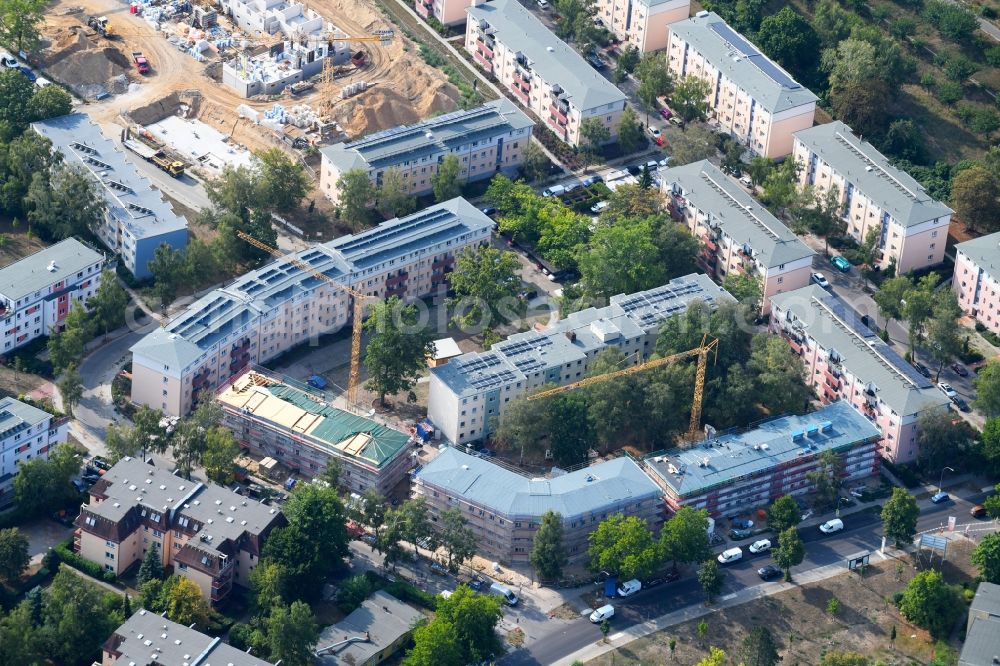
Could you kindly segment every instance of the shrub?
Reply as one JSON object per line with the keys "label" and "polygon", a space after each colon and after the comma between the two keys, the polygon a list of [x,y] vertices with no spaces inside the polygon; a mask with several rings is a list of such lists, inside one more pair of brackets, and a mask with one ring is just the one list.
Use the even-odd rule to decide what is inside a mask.
{"label": "shrub", "polygon": [[437,603],[437,596],[419,589],[404,581],[396,581],[386,586],[384,591],[401,600],[412,602],[430,610],[435,610]]}
{"label": "shrub", "polygon": [[110,583],[114,583],[117,577],[114,572],[105,570],[99,564],[89,561],[71,550],[72,539],[67,539],[51,549],[52,556],[49,561],[54,560],[72,567],[94,578]]}
{"label": "shrub", "polygon": [[952,105],[964,97],[964,92],[961,84],[953,81],[945,81],[937,84],[935,92],[937,99],[946,105]]}

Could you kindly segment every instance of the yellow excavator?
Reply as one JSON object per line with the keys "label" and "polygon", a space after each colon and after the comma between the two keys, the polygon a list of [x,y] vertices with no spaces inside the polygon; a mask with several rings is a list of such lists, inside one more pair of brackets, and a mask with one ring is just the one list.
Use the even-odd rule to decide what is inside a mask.
{"label": "yellow excavator", "polygon": [[89,17],[87,23],[88,27],[92,28],[100,35],[108,39],[114,39],[116,35],[115,30],[105,15],[100,17]]}

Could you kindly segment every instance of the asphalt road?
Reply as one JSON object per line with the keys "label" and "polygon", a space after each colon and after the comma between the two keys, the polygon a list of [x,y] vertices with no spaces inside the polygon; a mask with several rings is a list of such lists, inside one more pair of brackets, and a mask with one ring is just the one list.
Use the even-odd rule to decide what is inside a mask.
{"label": "asphalt road", "polygon": [[[827,536],[814,526],[803,528],[802,537],[806,545],[806,557],[802,564],[793,568],[793,574],[844,561],[850,555],[862,550],[876,551],[881,545],[882,530],[879,516],[874,511],[849,515],[844,518],[846,530]],[[701,604],[705,596],[695,577],[687,576],[677,582],[642,591],[627,600],[613,602],[616,612],[611,624],[613,634],[692,604]],[[582,613],[580,618],[570,621],[552,620],[550,630],[523,649],[511,653],[498,662],[507,666],[522,666],[550,664],[602,639],[599,627],[591,623]],[[926,500],[920,501],[921,513],[918,523],[918,532],[933,529],[946,524],[949,516],[956,516],[960,525],[971,521],[969,510],[973,504],[981,502],[986,495],[968,494],[963,498],[935,505]],[[762,583],[755,570],[772,561],[769,554],[751,555],[747,549],[752,539],[739,544],[744,547],[744,559],[725,568],[727,575],[722,597],[743,588],[761,584],[772,585],[776,583]]]}

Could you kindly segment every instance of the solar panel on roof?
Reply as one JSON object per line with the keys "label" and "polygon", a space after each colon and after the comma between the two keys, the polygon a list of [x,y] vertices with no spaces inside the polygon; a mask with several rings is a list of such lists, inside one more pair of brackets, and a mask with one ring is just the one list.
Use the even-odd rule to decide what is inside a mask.
{"label": "solar panel on roof", "polygon": [[709,24],[709,28],[734,48],[744,55],[755,66],[776,83],[784,87],[794,89],[802,87],[782,70],[769,60],[753,45],[724,22],[719,21]]}

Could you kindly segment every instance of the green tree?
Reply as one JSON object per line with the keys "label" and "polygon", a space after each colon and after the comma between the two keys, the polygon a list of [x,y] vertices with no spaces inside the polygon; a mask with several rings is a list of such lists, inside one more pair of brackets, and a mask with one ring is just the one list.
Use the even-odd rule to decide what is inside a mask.
{"label": "green tree", "polygon": [[265,622],[271,658],[287,666],[309,666],[314,663],[313,649],[319,637],[319,629],[309,605],[301,601],[295,601],[289,606],[278,605],[273,607]]}
{"label": "green tree", "polygon": [[185,263],[183,253],[162,242],[155,250],[153,259],[147,264],[154,281],[153,290],[164,309],[174,301],[181,286],[184,282],[185,274]]}
{"label": "green tree", "polygon": [[70,445],[60,444],[49,455],[49,459],[39,458],[25,461],[20,464],[18,474],[14,477],[13,486],[15,500],[25,515],[35,515],[46,512],[72,498],[76,492],[70,484],[70,480],[79,473],[81,465],[81,458]]}
{"label": "green tree", "polygon": [[0,529],[0,583],[14,583],[27,568],[30,562],[29,543],[27,537],[22,534],[18,528],[12,528]]}
{"label": "green tree", "polygon": [[207,629],[211,614],[211,610],[204,598],[198,585],[187,577],[173,576],[165,582],[161,593],[163,606],[168,618],[175,622],[185,625],[194,624],[201,628]]}
{"label": "green tree", "polygon": [[792,527],[796,527],[802,520],[802,515],[800,507],[793,497],[789,495],[784,495],[773,502],[768,510],[767,517],[769,527],[777,533],[780,533]]}
{"label": "green tree", "polygon": [[[38,173],[34,176],[25,199],[28,221],[41,237],[55,241],[74,236],[90,237],[103,219],[105,203],[89,173],[79,164],[55,163],[48,175]],[[0,82],[14,70],[14,76],[24,77],[13,69],[0,73]],[[4,92],[0,86],[0,96]]]}
{"label": "green tree", "polygon": [[549,163],[548,157],[536,141],[528,141],[522,153],[522,162],[520,168],[521,173],[529,182],[535,182],[541,179],[547,175]]}
{"label": "green tree", "polygon": [[919,515],[919,510],[914,497],[901,488],[894,488],[891,498],[884,505],[881,514],[885,535],[893,539],[897,547],[901,547],[905,544],[911,543],[916,533],[917,519]]}
{"label": "green tree", "polygon": [[73,407],[78,404],[83,395],[84,388],[81,377],[77,369],[76,364],[71,363],[63,372],[57,383],[57,387],[60,393],[65,411],[71,417],[73,413]]}
{"label": "green tree", "polygon": [[168,438],[165,428],[161,424],[163,413],[159,410],[142,405],[133,413],[132,420],[134,426],[133,431],[135,437],[141,444],[143,451],[143,459],[145,459],[145,448],[149,449],[162,454],[168,445]]}
{"label": "green tree", "polygon": [[370,579],[365,574],[359,574],[349,578],[340,585],[336,595],[336,602],[341,611],[346,614],[350,614],[364,602],[373,591],[374,587]]}
{"label": "green tree", "polygon": [[205,182],[204,186],[208,197],[215,209],[235,215],[243,222],[248,222],[252,210],[262,204],[259,185],[259,171],[252,166],[243,166],[235,167],[227,166],[219,177]]}
{"label": "green tree", "polygon": [[819,51],[816,47],[818,36],[808,21],[796,11],[786,6],[776,13],[766,17],[761,21],[759,30],[755,38],[755,43],[769,56],[796,76],[803,78],[812,78],[819,59]]}
{"label": "green tree", "polygon": [[0,6],[0,42],[12,49],[14,53],[34,51],[40,45],[42,37],[41,27],[44,22],[44,15],[46,4],[41,0],[5,0]]}
{"label": "green tree", "polygon": [[805,201],[793,211],[793,215],[814,234],[824,239],[824,253],[829,255],[829,237],[841,237],[847,230],[846,222],[840,214],[841,207],[838,187],[834,186],[822,193],[810,189],[804,195]]}
{"label": "green tree", "polygon": [[471,558],[476,553],[477,539],[475,533],[467,526],[467,522],[459,508],[451,507],[440,514],[439,519],[440,527],[437,538],[447,554],[447,567],[451,570],[457,570],[457,565],[462,563]]}
{"label": "green tree", "polygon": [[361,169],[351,169],[342,173],[337,181],[336,188],[338,195],[338,213],[340,217],[356,227],[363,227],[371,221],[371,214],[370,207],[377,196],[376,189],[365,170]]}
{"label": "green tree", "polygon": [[963,612],[964,604],[957,590],[947,584],[941,574],[935,571],[925,571],[917,574],[908,584],[899,603],[900,612],[909,621],[928,630],[933,638],[944,638],[949,635],[957,619]]}
{"label": "green tree", "polygon": [[102,273],[99,287],[92,298],[88,301],[87,305],[94,313],[96,319],[104,330],[105,335],[111,330],[123,326],[125,322],[125,309],[129,301],[129,297],[118,281],[117,277],[113,271],[106,270]]}
{"label": "green tree", "polygon": [[939,0],[932,0],[925,5],[924,15],[945,37],[957,41],[968,40],[978,27],[978,22],[974,13],[962,5],[955,5]]}
{"label": "green tree", "polygon": [[985,581],[996,584],[1000,579],[1000,533],[993,533],[985,536],[973,552],[971,558],[972,563],[979,569],[980,575]]}
{"label": "green tree", "polygon": [[436,610],[437,615],[434,622],[443,621],[454,628],[454,639],[460,647],[465,658],[464,663],[476,663],[500,652],[502,647],[494,629],[502,617],[501,602],[500,598],[494,595],[479,595],[464,585],[460,585],[449,598],[439,601]]}
{"label": "green tree", "polygon": [[49,353],[49,358],[55,374],[60,375],[71,365],[78,365],[84,359],[85,345],[92,337],[93,320],[79,301],[71,304],[70,310],[63,322],[63,332],[52,331],[47,342],[47,349]]}
{"label": "green tree", "polygon": [[[942,408],[934,410],[926,409],[919,415],[917,425],[918,462],[925,471],[936,472],[955,460],[956,455],[961,455],[967,450],[975,435],[966,426],[952,424],[953,418],[947,409]],[[992,461],[985,446],[981,450],[988,463]]]}
{"label": "green tree", "polygon": [[191,238],[184,251],[184,277],[191,288],[196,288],[208,281],[218,272],[219,266],[215,255],[212,249],[198,238]]}
{"label": "green tree", "polygon": [[714,558],[706,559],[700,566],[697,575],[698,580],[706,594],[708,603],[712,603],[715,597],[722,589],[724,582],[724,574],[720,569],[717,562]]}
{"label": "green tree", "polygon": [[464,658],[462,649],[455,639],[455,628],[446,621],[435,619],[434,621],[418,626],[415,630],[413,636],[413,646],[406,654],[403,666],[464,666],[468,663]]}
{"label": "green tree", "polygon": [[283,567],[273,560],[262,560],[256,568],[250,574],[250,586],[254,611],[257,616],[268,616],[272,607],[285,604],[282,595],[287,586],[287,582],[284,578],[286,573]]}
{"label": "green tree", "polygon": [[635,578],[645,578],[652,574],[661,563],[660,550],[645,521],[635,516],[624,517],[620,512],[602,521],[594,532],[588,536],[588,555],[590,559],[589,566],[592,571],[606,571],[617,575],[624,580]]}
{"label": "green tree", "polygon": [[297,208],[310,189],[311,181],[305,170],[305,166],[279,147],[253,152],[253,165],[257,169],[259,181],[258,205],[281,212],[288,212]]}
{"label": "green tree", "polygon": [[141,448],[141,444],[133,434],[133,429],[126,426],[120,426],[113,423],[108,425],[105,437],[105,444],[108,450],[109,456],[108,456],[112,463],[116,463],[123,458],[136,455]]}
{"label": "green tree", "polygon": [[753,274],[747,273],[732,272],[727,275],[723,281],[723,288],[731,294],[738,302],[748,304],[754,306],[755,308],[759,307],[763,296],[763,287],[760,279]]}
{"label": "green tree", "polygon": [[951,206],[955,209],[956,215],[970,230],[986,233],[999,229],[995,215],[997,200],[1000,195],[1000,185],[997,178],[979,163],[957,172],[951,180]]}
{"label": "green tree", "polygon": [[823,508],[831,506],[837,499],[842,482],[843,466],[843,460],[835,453],[828,450],[820,454],[817,467],[806,474],[806,479],[812,484],[814,491],[814,507]]}
{"label": "green tree", "polygon": [[563,527],[561,514],[548,509],[541,517],[539,526],[533,538],[533,546],[530,556],[530,561],[539,579],[543,581],[554,581],[559,579],[568,560],[563,543]]}
{"label": "green tree", "polygon": [[581,151],[581,156],[584,160],[585,166],[596,162],[600,156],[603,145],[611,139],[611,133],[601,117],[594,116],[586,118],[582,121],[580,128],[580,135],[585,141]]}
{"label": "green tree", "polygon": [[882,282],[879,288],[872,296],[878,307],[881,315],[889,321],[903,319],[904,303],[907,293],[914,285],[908,276],[896,276]]}
{"label": "green tree", "polygon": [[629,294],[659,286],[665,282],[665,266],[658,261],[660,250],[654,242],[653,219],[619,219],[614,225],[600,224],[593,233],[587,246],[581,248],[578,263],[579,270],[586,295],[607,299],[616,294]]}
{"label": "green tree", "polygon": [[958,320],[963,314],[953,290],[947,289],[935,293],[932,315],[927,324],[927,337],[931,355],[938,363],[938,368],[935,377],[936,382],[939,378],[944,366],[959,354],[962,348],[962,341]]}
{"label": "green tree", "polygon": [[28,103],[28,113],[32,121],[40,121],[62,116],[71,113],[73,98],[68,92],[59,86],[51,85],[37,89]]}
{"label": "green tree", "polygon": [[620,118],[618,129],[618,141],[623,153],[629,154],[635,151],[643,145],[643,131],[636,114],[632,107],[627,105],[624,110]]}
{"label": "green tree", "polygon": [[394,395],[401,391],[409,391],[415,384],[421,371],[426,367],[426,357],[433,353],[432,332],[419,323],[419,313],[415,305],[407,305],[394,296],[382,303],[372,305],[369,318],[364,322],[364,329],[370,336],[365,351],[364,363],[369,375],[367,386],[378,395],[382,405],[386,404],[385,395]]}
{"label": "green tree", "polygon": [[[12,140],[25,129],[31,120],[30,100],[33,96],[35,87],[19,70],[4,68],[0,73],[0,129],[0,134],[5,141]],[[4,8],[0,7],[1,15]],[[0,22],[4,18],[0,15]]]}
{"label": "green tree", "polygon": [[674,84],[672,76],[662,55],[657,53],[650,52],[642,55],[635,67],[634,75],[639,84],[636,90],[636,94],[642,105],[646,115],[646,124],[649,124],[649,115],[656,107],[658,97],[668,95]]}
{"label": "green tree", "polygon": [[227,486],[235,480],[235,458],[240,454],[240,449],[231,431],[221,427],[216,427],[206,432],[206,445],[202,459],[208,478],[218,484]]}
{"label": "green tree", "polygon": [[741,666],[775,666],[781,659],[776,645],[770,632],[766,627],[758,625],[752,628],[750,632],[743,639],[739,656]]}
{"label": "green tree", "polygon": [[805,547],[795,527],[790,527],[779,534],[777,547],[773,552],[773,558],[776,564],[785,571],[785,581],[792,581],[791,568],[799,564],[803,561],[805,554]]}
{"label": "green tree", "polygon": [[416,207],[416,199],[409,194],[408,186],[399,168],[391,167],[383,173],[381,181],[377,189],[377,201],[376,208],[384,217],[389,218],[406,215],[414,211]]}
{"label": "green tree", "polygon": [[697,666],[726,666],[727,662],[727,656],[725,652],[719,648],[712,646],[709,651],[709,655],[704,658],[695,665]]}
{"label": "green tree", "polygon": [[98,656],[100,646],[125,619],[121,616],[119,595],[112,593],[105,593],[101,589],[64,568],[58,572],[43,597],[42,626],[40,632],[47,663],[85,665],[93,662]]}
{"label": "green tree", "polygon": [[671,280],[697,271],[696,256],[700,247],[700,242],[683,225],[676,223],[668,215],[657,216],[653,225],[653,243],[657,246],[659,253],[658,261],[665,271],[664,280]]}
{"label": "green tree", "polygon": [[682,507],[666,522],[661,530],[659,542],[662,559],[671,561],[676,572],[678,563],[691,564],[709,559],[711,555],[711,548],[708,535],[708,513],[706,509],[696,510],[690,507]]}
{"label": "green tree", "polygon": [[934,314],[935,296],[935,290],[938,278],[935,273],[930,273],[921,278],[912,289],[906,293],[903,313],[909,325],[909,342],[911,357],[917,343],[924,338],[924,327]]}
{"label": "green tree", "polygon": [[801,361],[779,337],[767,334],[759,334],[753,337],[751,356],[747,364],[747,370],[753,382],[756,400],[767,408],[770,413],[799,412],[814,396],[812,389],[805,384]]}
{"label": "green tree", "polygon": [[457,155],[448,153],[439,164],[436,172],[431,179],[435,201],[439,203],[461,196],[460,166]]}
{"label": "green tree", "polygon": [[521,304],[517,297],[521,287],[520,264],[516,254],[491,247],[478,247],[464,249],[457,258],[455,268],[449,277],[450,285],[456,296],[447,303],[455,313],[451,320],[460,326],[481,326],[488,331],[521,315]]}
{"label": "green tree", "polygon": [[756,156],[751,159],[750,164],[747,169],[752,183],[755,187],[760,186],[765,182],[768,176],[774,167],[774,162],[763,156]]}
{"label": "green tree", "polygon": [[605,225],[611,226],[623,218],[634,220],[649,218],[657,225],[664,216],[663,203],[660,197],[650,196],[649,191],[635,184],[623,184],[607,197],[607,205],[600,215],[600,222]]}
{"label": "green tree", "polygon": [[820,661],[820,666],[870,666],[871,662],[863,655],[855,652],[835,651],[825,653]]}
{"label": "green tree", "polygon": [[141,588],[148,582],[154,580],[163,580],[165,576],[158,547],[154,542],[146,551],[143,557],[137,576],[137,585]]}
{"label": "green tree", "polygon": [[976,408],[982,412],[987,418],[994,418],[1000,416],[1000,361],[991,360],[978,374],[973,380],[973,384],[977,392],[977,397],[974,403]]}
{"label": "green tree", "polygon": [[690,122],[694,120],[704,120],[710,107],[709,98],[712,89],[709,81],[693,76],[688,76],[674,87],[670,98],[672,110],[685,122]]}

